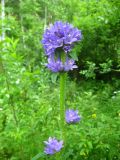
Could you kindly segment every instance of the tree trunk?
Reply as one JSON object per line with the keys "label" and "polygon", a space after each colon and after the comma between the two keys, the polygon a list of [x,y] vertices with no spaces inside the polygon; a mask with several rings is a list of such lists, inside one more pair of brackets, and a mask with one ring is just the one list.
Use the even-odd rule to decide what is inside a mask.
{"label": "tree trunk", "polygon": [[1,13],[2,27],[2,34],[0,38],[1,41],[5,39],[5,30],[4,26],[5,14],[5,0],[1,0]]}

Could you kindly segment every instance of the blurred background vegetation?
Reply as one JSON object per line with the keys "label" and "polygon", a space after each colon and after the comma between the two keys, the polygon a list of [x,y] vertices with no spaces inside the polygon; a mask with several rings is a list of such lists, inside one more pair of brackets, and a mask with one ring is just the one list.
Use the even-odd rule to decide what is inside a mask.
{"label": "blurred background vegetation", "polygon": [[[43,141],[47,139],[50,136],[54,136],[59,138],[60,133],[58,123],[59,119],[58,115],[59,109],[59,78],[55,81],[55,76],[45,68],[46,58],[41,43],[42,36],[45,28],[50,24],[58,20],[71,23],[82,31],[83,39],[75,48],[72,52],[77,61],[78,69],[72,71],[68,74],[66,90],[66,108],[77,108],[82,116],[81,122],[75,126],[68,126],[67,131],[67,138],[68,143],[65,151],[63,160],[120,160],[120,77],[120,1],[118,0],[18,0],[5,0],[5,18],[3,21],[1,13],[0,28],[0,36],[5,32],[5,39],[0,41],[0,126],[0,160],[29,160],[37,154],[43,152],[44,146]],[[48,156],[44,158],[38,158],[42,160],[50,158]],[[0,8],[2,14],[2,2]]]}

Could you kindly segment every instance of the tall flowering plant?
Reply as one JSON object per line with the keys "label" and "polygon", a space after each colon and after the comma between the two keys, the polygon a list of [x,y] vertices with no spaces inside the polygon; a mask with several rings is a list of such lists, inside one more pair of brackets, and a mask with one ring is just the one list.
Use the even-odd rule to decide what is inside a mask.
{"label": "tall flowering plant", "polygon": [[67,72],[76,68],[77,68],[77,64],[76,66],[74,59],[71,58],[70,53],[74,47],[75,43],[81,40],[82,37],[81,32],[79,29],[75,28],[70,24],[68,23],[64,23],[60,21],[58,21],[53,24],[53,25],[48,26],[50,27],[46,29],[44,34],[43,35],[42,43],[45,51],[45,56],[46,54],[48,62],[46,65],[47,68],[53,72],[59,72],[60,76],[60,119],[61,139],[63,140],[59,141],[55,138],[49,137],[48,141],[46,141],[44,142],[46,146],[44,152],[48,155],[52,155],[60,151],[64,146],[65,148],[65,126],[66,122],[68,124],[76,123],[82,118],[78,115],[78,111],[76,109],[76,111],[72,109],[65,110],[65,84]]}
{"label": "tall flowering plant", "polygon": [[[58,21],[53,24],[55,25],[50,25],[50,27],[46,29],[46,30],[43,36],[42,42],[45,52],[45,53],[48,58],[48,62],[46,65],[47,68],[53,72],[59,72],[60,74],[60,121],[61,137],[64,143],[65,145],[65,119],[67,123],[75,123],[79,121],[80,120],[80,116],[79,116],[77,111],[71,110],[67,110],[66,113],[66,119],[65,116],[65,86],[66,76],[67,72],[76,68],[77,68],[77,65],[75,63],[74,58],[73,60],[70,56],[70,53],[76,42],[80,41],[82,37],[81,32],[79,29],[75,28],[70,24],[68,23],[64,23],[60,21]],[[52,147],[48,144],[51,144],[47,142],[48,146],[46,150],[45,148],[45,153],[50,154],[52,154],[58,151],[63,147],[62,145],[63,143],[61,143],[57,142],[57,140],[51,138],[47,141],[53,142]],[[58,150],[53,147],[56,141],[59,149]],[[53,149],[54,151],[51,150]]]}

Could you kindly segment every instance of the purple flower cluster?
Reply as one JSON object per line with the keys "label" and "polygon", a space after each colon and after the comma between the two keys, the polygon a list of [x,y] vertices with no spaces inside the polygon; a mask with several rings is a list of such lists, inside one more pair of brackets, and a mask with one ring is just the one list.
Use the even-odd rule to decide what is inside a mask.
{"label": "purple flower cluster", "polygon": [[[47,29],[46,30],[43,36],[42,43],[45,50],[45,52],[48,57],[48,64],[46,65],[50,70],[54,72],[67,71],[71,70],[78,67],[73,63],[75,63],[73,59],[68,58],[68,54],[71,50],[74,45],[74,43],[80,41],[82,37],[81,32],[81,31],[76,28],[74,28],[71,24],[67,23],[64,23],[60,21],[57,21]],[[63,63],[62,59],[62,55],[63,51],[65,55],[65,60]]]}
{"label": "purple flower cluster", "polygon": [[46,66],[51,70],[54,72],[65,71],[74,70],[72,69],[76,68],[78,67],[74,64],[74,60],[69,58],[67,58],[67,59],[64,63],[59,59],[55,60],[54,58],[48,58],[48,64]]}
{"label": "purple flower cluster", "polygon": [[44,141],[45,145],[46,145],[44,152],[47,154],[51,155],[55,154],[55,153],[60,151],[63,147],[63,141],[59,141],[55,138],[53,138],[49,137],[48,141]]}
{"label": "purple flower cluster", "polygon": [[46,30],[43,36],[43,38],[42,43],[43,43],[46,55],[48,55],[48,56],[55,53],[56,49],[58,48],[62,48],[66,53],[70,52],[70,51],[72,48],[73,43],[81,40],[81,33],[78,29],[73,27],[72,25],[68,23],[64,23],[60,21],[58,21],[53,24],[55,25],[51,25],[50,28]]}
{"label": "purple flower cluster", "polygon": [[79,122],[81,118],[78,114],[78,110],[69,109],[67,110],[66,111],[66,122],[69,123],[74,123]]}

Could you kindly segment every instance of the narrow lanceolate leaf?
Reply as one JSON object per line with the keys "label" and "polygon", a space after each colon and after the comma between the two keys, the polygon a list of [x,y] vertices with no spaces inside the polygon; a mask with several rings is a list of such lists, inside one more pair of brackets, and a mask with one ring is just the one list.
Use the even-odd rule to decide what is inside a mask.
{"label": "narrow lanceolate leaf", "polygon": [[40,158],[44,158],[45,156],[45,154],[43,153],[39,153],[34,157],[33,156],[32,160],[38,160]]}
{"label": "narrow lanceolate leaf", "polygon": [[59,74],[58,73],[54,73],[51,75],[51,79],[53,83],[55,83]]}
{"label": "narrow lanceolate leaf", "polygon": [[77,61],[78,61],[78,56],[76,52],[74,52],[70,54],[71,58],[72,58]]}

